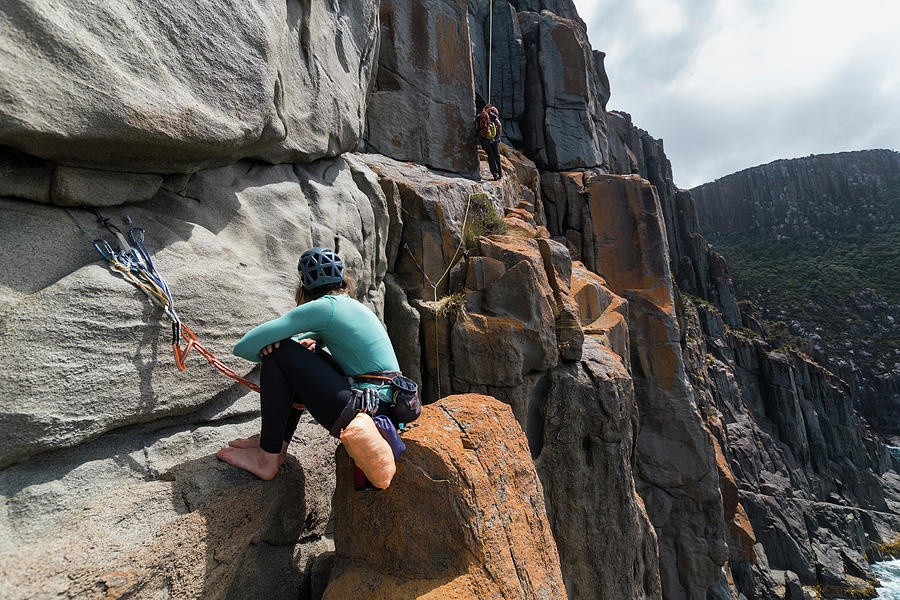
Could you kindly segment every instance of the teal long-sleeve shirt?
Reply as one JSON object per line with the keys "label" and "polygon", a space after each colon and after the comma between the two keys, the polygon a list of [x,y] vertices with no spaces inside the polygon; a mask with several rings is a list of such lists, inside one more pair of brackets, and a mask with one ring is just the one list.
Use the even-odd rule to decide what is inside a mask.
{"label": "teal long-sleeve shirt", "polygon": [[249,331],[235,346],[233,354],[251,361],[260,362],[259,352],[264,347],[277,341],[294,337],[311,338],[327,349],[349,376],[381,371],[399,371],[399,365],[389,338],[380,320],[369,308],[347,295],[327,295],[296,307],[280,317],[262,324]]}

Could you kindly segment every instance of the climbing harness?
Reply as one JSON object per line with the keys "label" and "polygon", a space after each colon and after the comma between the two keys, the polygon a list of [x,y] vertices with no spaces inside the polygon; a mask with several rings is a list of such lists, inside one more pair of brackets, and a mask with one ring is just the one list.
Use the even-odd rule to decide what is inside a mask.
{"label": "climbing harness", "polygon": [[[362,400],[358,401],[362,409],[374,417],[380,408],[380,392],[383,388],[388,387],[390,401],[384,404],[388,404],[387,413],[392,421],[399,426],[416,420],[421,413],[421,404],[418,393],[418,385],[412,380],[398,372],[388,371],[356,375],[348,378],[352,388],[352,393]],[[373,403],[367,404],[364,393],[371,393],[374,399]],[[375,387],[363,388],[358,388],[356,384],[369,382]]]}
{"label": "climbing harness", "polygon": [[[145,230],[136,226],[126,213],[125,218],[128,225],[128,237],[108,218],[95,209],[94,213],[99,221],[118,241],[117,251],[105,239],[99,238],[93,240],[94,247],[107,262],[110,268],[143,292],[151,302],[161,307],[172,323],[172,343],[176,364],[182,372],[187,368],[185,360],[189,352],[194,349],[223,374],[254,391],[259,392],[261,388],[257,384],[242,377],[225,365],[200,343],[195,335],[181,320],[175,310],[173,297],[168,284],[156,268],[144,243]],[[86,230],[80,226],[73,216],[69,212],[70,219],[87,235]],[[186,343],[183,349],[180,345],[182,338]]]}
{"label": "climbing harness", "polygon": [[435,358],[436,390],[438,400],[441,396],[440,391],[439,324],[437,305],[438,300],[437,295],[438,286],[449,273],[456,262],[464,243],[464,233],[472,198],[477,197],[484,198],[487,203],[489,195],[483,191],[468,194],[465,211],[460,230],[459,243],[454,254],[445,270],[439,279],[435,282],[432,281],[422,266],[416,259],[409,247],[409,246],[404,236],[401,240],[403,245],[413,262],[424,277],[426,281],[433,290],[434,298],[435,340]]}

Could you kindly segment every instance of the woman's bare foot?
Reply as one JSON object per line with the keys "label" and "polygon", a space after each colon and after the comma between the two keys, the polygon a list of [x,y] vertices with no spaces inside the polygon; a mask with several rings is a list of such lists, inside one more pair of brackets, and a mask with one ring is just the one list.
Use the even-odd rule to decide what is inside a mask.
{"label": "woman's bare foot", "polygon": [[237,448],[259,448],[260,443],[259,438],[237,438],[228,442],[229,446]]}
{"label": "woman's bare foot", "polygon": [[221,460],[252,473],[263,480],[270,480],[276,475],[280,465],[280,454],[274,454],[268,453],[257,447],[253,448],[226,447],[219,450],[216,455]]}
{"label": "woman's bare foot", "polygon": [[[258,437],[256,438],[237,438],[228,442],[228,446],[235,448],[259,448],[260,442]],[[278,463],[279,467],[285,462],[287,455],[288,443],[284,442],[282,448],[279,454],[279,459]]]}

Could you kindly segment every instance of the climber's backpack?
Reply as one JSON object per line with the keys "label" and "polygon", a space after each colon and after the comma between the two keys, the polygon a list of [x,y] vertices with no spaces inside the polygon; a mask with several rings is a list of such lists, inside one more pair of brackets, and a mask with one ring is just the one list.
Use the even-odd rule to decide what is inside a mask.
{"label": "climber's backpack", "polygon": [[372,418],[367,414],[361,411],[340,434],[340,438],[345,448],[357,467],[363,471],[367,479],[376,487],[386,490],[396,472],[396,467],[392,448],[379,431]]}
{"label": "climber's backpack", "polygon": [[489,141],[494,139],[497,135],[497,128],[496,124],[492,121],[488,126],[479,130],[479,135],[483,138]]}

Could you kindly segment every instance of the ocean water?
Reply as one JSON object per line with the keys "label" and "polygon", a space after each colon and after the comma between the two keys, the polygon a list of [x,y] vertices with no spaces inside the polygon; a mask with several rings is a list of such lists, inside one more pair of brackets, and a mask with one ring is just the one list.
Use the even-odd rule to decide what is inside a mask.
{"label": "ocean water", "polygon": [[900,459],[900,447],[888,445],[886,445],[887,448],[894,457],[895,458]]}
{"label": "ocean water", "polygon": [[900,559],[874,563],[871,567],[877,576],[882,585],[878,589],[877,600],[900,600]]}
{"label": "ocean water", "polygon": [[[877,563],[870,565],[881,583],[881,587],[877,588],[878,592],[875,600],[900,600],[900,560],[891,560]],[[900,459],[900,447],[887,445],[887,447],[894,457]]]}

